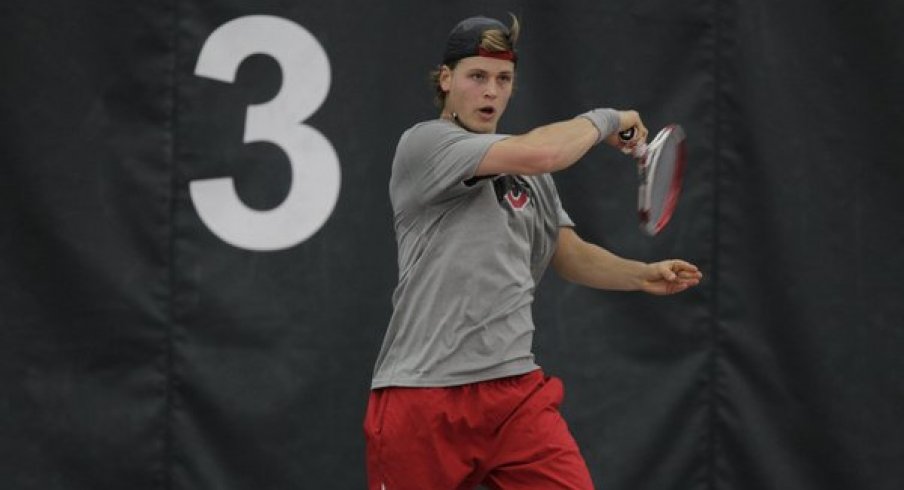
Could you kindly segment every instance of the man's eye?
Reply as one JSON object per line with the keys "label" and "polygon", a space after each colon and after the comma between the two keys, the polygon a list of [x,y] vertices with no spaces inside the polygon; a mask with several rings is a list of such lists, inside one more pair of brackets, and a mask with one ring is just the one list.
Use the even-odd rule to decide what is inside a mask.
{"label": "man's eye", "polygon": [[474,73],[476,74],[472,74],[472,78],[476,80],[481,80],[485,78],[485,77],[483,74],[479,73]]}

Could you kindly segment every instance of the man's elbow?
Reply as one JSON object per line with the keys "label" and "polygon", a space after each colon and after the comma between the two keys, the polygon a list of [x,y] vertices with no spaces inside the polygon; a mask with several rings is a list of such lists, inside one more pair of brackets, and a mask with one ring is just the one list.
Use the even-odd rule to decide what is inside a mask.
{"label": "man's elbow", "polygon": [[551,265],[559,277],[566,281],[571,283],[580,284],[578,272],[568,260],[568,258],[562,256],[561,254],[557,253],[553,258]]}

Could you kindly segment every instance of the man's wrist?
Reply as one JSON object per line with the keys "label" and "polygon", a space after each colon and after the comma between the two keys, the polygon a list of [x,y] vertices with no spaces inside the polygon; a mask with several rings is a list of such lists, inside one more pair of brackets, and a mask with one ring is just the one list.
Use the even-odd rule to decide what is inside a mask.
{"label": "man's wrist", "polygon": [[617,110],[609,108],[598,108],[579,115],[578,117],[582,117],[591,121],[599,132],[598,143],[616,131],[620,128],[620,118]]}

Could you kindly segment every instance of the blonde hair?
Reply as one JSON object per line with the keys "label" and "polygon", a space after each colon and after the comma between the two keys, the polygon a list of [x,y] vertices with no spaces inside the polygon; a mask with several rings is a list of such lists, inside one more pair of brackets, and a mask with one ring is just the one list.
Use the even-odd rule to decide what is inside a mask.
{"label": "blonde hair", "polygon": [[[514,51],[518,39],[520,34],[520,24],[517,17],[509,12],[512,22],[508,33],[498,29],[490,29],[483,32],[479,43],[479,47],[491,52],[499,52]],[[447,65],[441,65],[437,68],[431,71],[429,75],[430,83],[434,90],[434,104],[441,109],[445,107],[446,92],[442,90],[440,83],[440,77],[443,66],[448,66],[449,70],[453,70],[459,61],[457,60]]]}

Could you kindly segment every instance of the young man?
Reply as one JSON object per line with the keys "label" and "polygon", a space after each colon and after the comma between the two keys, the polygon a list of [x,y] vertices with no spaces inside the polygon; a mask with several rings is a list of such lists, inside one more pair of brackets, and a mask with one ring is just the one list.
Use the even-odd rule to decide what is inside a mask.
{"label": "young man", "polygon": [[[535,288],[550,261],[557,272],[570,281],[600,289],[644,291],[653,294],[673,294],[698,284],[702,276],[694,265],[676,259],[649,264],[624,259],[579,238],[560,202],[550,173],[570,166],[603,139],[615,147],[635,145],[648,135],[637,112],[595,109],[571,120],[551,124],[517,136],[494,133],[512,93],[517,57],[514,48],[519,29],[516,18],[510,28],[487,17],[462,20],[449,35],[442,65],[434,75],[442,113],[438,119],[417,124],[403,134],[394,157],[390,189],[398,247],[399,281],[393,296],[394,310],[376,365],[365,423],[369,489],[432,490],[470,489],[482,484],[496,489],[593,489],[588,469],[558,409],[563,396],[560,380],[543,375],[531,352],[533,325],[531,309]],[[635,140],[623,144],[615,133],[636,127]]]}

